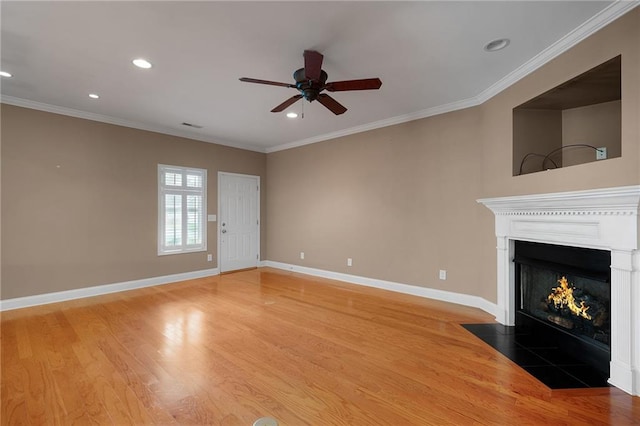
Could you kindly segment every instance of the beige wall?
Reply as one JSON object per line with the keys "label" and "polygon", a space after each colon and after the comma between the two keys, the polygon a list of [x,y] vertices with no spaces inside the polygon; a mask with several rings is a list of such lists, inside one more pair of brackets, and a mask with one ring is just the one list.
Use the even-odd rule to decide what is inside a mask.
{"label": "beige wall", "polygon": [[[435,287],[439,269],[450,270],[450,283],[465,283],[455,289],[477,293],[482,291],[474,271],[477,266],[477,257],[461,248],[477,238],[475,229],[479,221],[474,197],[480,192],[482,182],[472,177],[480,174],[482,159],[481,143],[468,143],[476,139],[481,117],[479,109],[468,109],[438,117],[413,122],[290,150],[269,154],[267,162],[269,172],[267,210],[269,240],[266,246],[271,260],[411,284]],[[470,264],[465,268],[456,268],[462,257]],[[346,267],[348,257],[353,258],[353,267]],[[298,259],[301,251],[305,252],[305,260]]]}
{"label": "beige wall", "polygon": [[[266,158],[264,154],[181,138],[11,106],[2,105],[2,300],[18,297],[207,269],[216,267],[217,249],[217,223],[208,223],[208,252],[164,256],[157,256],[157,167],[158,163],[203,168],[208,170],[208,213],[217,214],[217,172],[221,171],[259,175],[264,182],[266,175]],[[263,187],[261,212],[266,212],[266,192]],[[206,253],[213,253],[214,262],[206,262]]]}
{"label": "beige wall", "polygon": [[[485,111],[483,126],[485,132],[484,143],[487,160],[484,164],[483,179],[486,196],[515,195],[639,184],[640,136],[639,118],[640,114],[640,46],[640,9],[635,9],[524,79],[502,92],[481,107]],[[502,164],[508,161],[511,130],[510,109],[611,58],[622,53],[622,157],[512,178],[507,175]]]}
{"label": "beige wall", "polygon": [[[156,256],[156,164],[164,163],[207,168],[209,172],[209,211],[216,211],[217,170],[263,175],[263,209],[262,257],[270,260],[468,294],[496,302],[496,259],[493,214],[475,201],[479,198],[640,184],[640,49],[640,9],[635,10],[480,106],[303,147],[265,155],[195,141],[3,105],[2,116],[2,299],[211,268],[204,253],[161,257]],[[512,108],[617,55],[622,53],[622,157],[522,176],[513,176]],[[209,246],[215,257],[215,233],[210,224]],[[438,269],[448,270],[448,280],[438,280]],[[354,258],[353,267],[346,267],[346,257]],[[299,260],[299,251],[305,251],[306,260]]]}
{"label": "beige wall", "polygon": [[[586,189],[638,184],[640,157],[640,78],[640,10],[636,9],[485,103],[477,107],[268,155],[267,248],[270,260],[480,296],[490,301],[496,302],[496,258],[493,214],[475,202],[479,198]],[[622,157],[522,176],[513,176],[512,125],[512,108],[619,54],[622,54]],[[438,280],[438,269],[448,270],[447,281]],[[346,267],[346,257],[354,258],[354,267]],[[299,251],[305,251],[305,260],[299,260]]]}
{"label": "beige wall", "polygon": [[[591,105],[562,111],[562,145],[585,144],[599,148],[607,147],[607,158],[616,158],[621,156],[621,101],[613,101],[600,104]],[[596,161],[596,153],[593,149],[585,147],[563,149],[563,165],[568,166]]]}
{"label": "beige wall", "polygon": [[[544,160],[544,156],[556,149],[561,148],[563,143],[562,110],[547,110],[513,109],[513,176],[534,172],[542,171],[544,161],[546,169],[554,167],[553,162]],[[563,163],[561,156],[554,156],[553,160],[558,167],[562,167]],[[529,155],[533,153],[538,155]]]}

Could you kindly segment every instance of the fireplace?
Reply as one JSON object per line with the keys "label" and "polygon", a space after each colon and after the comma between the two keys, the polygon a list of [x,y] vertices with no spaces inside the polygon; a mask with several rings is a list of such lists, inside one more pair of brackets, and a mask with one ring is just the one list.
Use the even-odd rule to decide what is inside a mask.
{"label": "fireplace", "polygon": [[516,312],[515,321],[516,329],[541,338],[559,348],[569,356],[579,360],[595,368],[609,378],[611,331],[610,251],[519,241],[515,241],[514,259],[515,267],[515,298]]}
{"label": "fireplace", "polygon": [[[633,395],[640,395],[640,275],[639,222],[640,185],[593,190],[482,199],[477,201],[491,209],[495,216],[495,232],[497,244],[497,293],[496,320],[502,324],[512,326],[518,321],[537,326],[543,323],[562,336],[582,334],[575,341],[600,348],[604,358],[609,358],[609,383]],[[610,256],[607,276],[597,266],[595,271],[573,265],[556,266],[559,256],[551,255],[551,259],[534,259],[518,250],[522,242],[575,248],[579,251],[585,249],[605,252]],[[545,302],[547,310],[539,303],[564,287],[572,291],[574,304],[579,308],[591,298],[596,298],[601,305],[609,304],[608,320],[600,318],[597,326],[567,315],[561,302],[558,308]],[[525,305],[521,285],[523,273],[525,280],[536,275],[550,282],[543,285],[528,303],[529,311],[519,308]],[[603,331],[600,321],[609,322],[609,331]],[[589,307],[586,312],[590,317],[599,308]],[[609,296],[602,290],[604,282],[609,284]],[[535,311],[535,304],[546,314]]]}

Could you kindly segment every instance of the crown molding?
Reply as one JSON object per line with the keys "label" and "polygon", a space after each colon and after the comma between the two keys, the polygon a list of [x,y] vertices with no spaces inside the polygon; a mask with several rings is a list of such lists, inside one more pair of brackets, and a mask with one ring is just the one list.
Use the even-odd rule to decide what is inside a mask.
{"label": "crown molding", "polygon": [[417,112],[370,123],[364,125],[280,145],[266,149],[267,153],[276,152],[362,132],[429,117],[482,104],[568,50],[610,23],[627,13],[640,4],[639,0],[626,1],[617,0],[597,14],[506,76],[476,96],[444,105],[438,106]]}
{"label": "crown molding", "polygon": [[633,9],[640,4],[639,0],[627,1],[617,0],[553,44],[548,47],[500,80],[476,96],[479,104],[482,104],[525,77],[595,33],[604,27]]}
{"label": "crown molding", "polygon": [[154,132],[263,153],[271,153],[346,136],[438,115],[480,105],[533,72],[623,15],[640,5],[640,0],[616,0],[590,19],[494,84],[476,96],[412,113],[381,120],[354,127],[324,134],[267,148],[260,147],[256,145],[239,143],[206,137],[192,132],[151,125],[99,114],[8,96],[0,96],[0,102],[12,105],[101,122],[142,130]]}
{"label": "crown molding", "polygon": [[0,96],[0,103],[43,111],[63,115],[94,121],[147,131],[179,137],[231,147],[235,148],[263,153],[266,151],[262,148],[254,145],[236,143],[219,139],[210,138],[187,131],[182,131],[161,126],[157,126],[110,116],[59,106],[5,95]]}
{"label": "crown molding", "polygon": [[403,115],[381,120],[317,136],[272,147],[265,150],[266,154],[302,146],[324,141],[376,129],[416,120],[471,107],[479,104],[476,98],[472,98],[430,108],[413,113]]}

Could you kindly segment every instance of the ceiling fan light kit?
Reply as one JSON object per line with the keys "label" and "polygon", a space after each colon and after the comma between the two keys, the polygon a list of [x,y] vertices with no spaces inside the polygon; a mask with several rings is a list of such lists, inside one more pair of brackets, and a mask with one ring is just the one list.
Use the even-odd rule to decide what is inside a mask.
{"label": "ceiling fan light kit", "polygon": [[347,108],[342,105],[328,94],[322,92],[326,90],[330,92],[360,90],[376,90],[380,88],[383,82],[378,78],[374,78],[331,82],[327,83],[328,74],[322,69],[323,55],[316,51],[308,50],[304,50],[304,68],[297,69],[293,74],[295,84],[283,83],[244,77],[240,78],[240,81],[259,84],[265,84],[297,89],[300,93],[293,96],[271,110],[271,112],[279,112],[283,111],[294,103],[303,98],[310,102],[316,100],[336,115],[340,115],[347,111]]}

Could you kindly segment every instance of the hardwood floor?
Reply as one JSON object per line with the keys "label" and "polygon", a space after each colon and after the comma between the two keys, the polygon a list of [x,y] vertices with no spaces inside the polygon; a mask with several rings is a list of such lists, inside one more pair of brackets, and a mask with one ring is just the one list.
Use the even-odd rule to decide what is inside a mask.
{"label": "hardwood floor", "polygon": [[458,324],[493,321],[490,315],[475,309],[265,268],[215,277],[2,313],[2,346],[1,421],[3,425],[86,424],[176,424],[251,425],[256,419],[267,415],[278,419],[281,425],[505,425],[640,424],[640,400],[614,388],[551,391]]}

